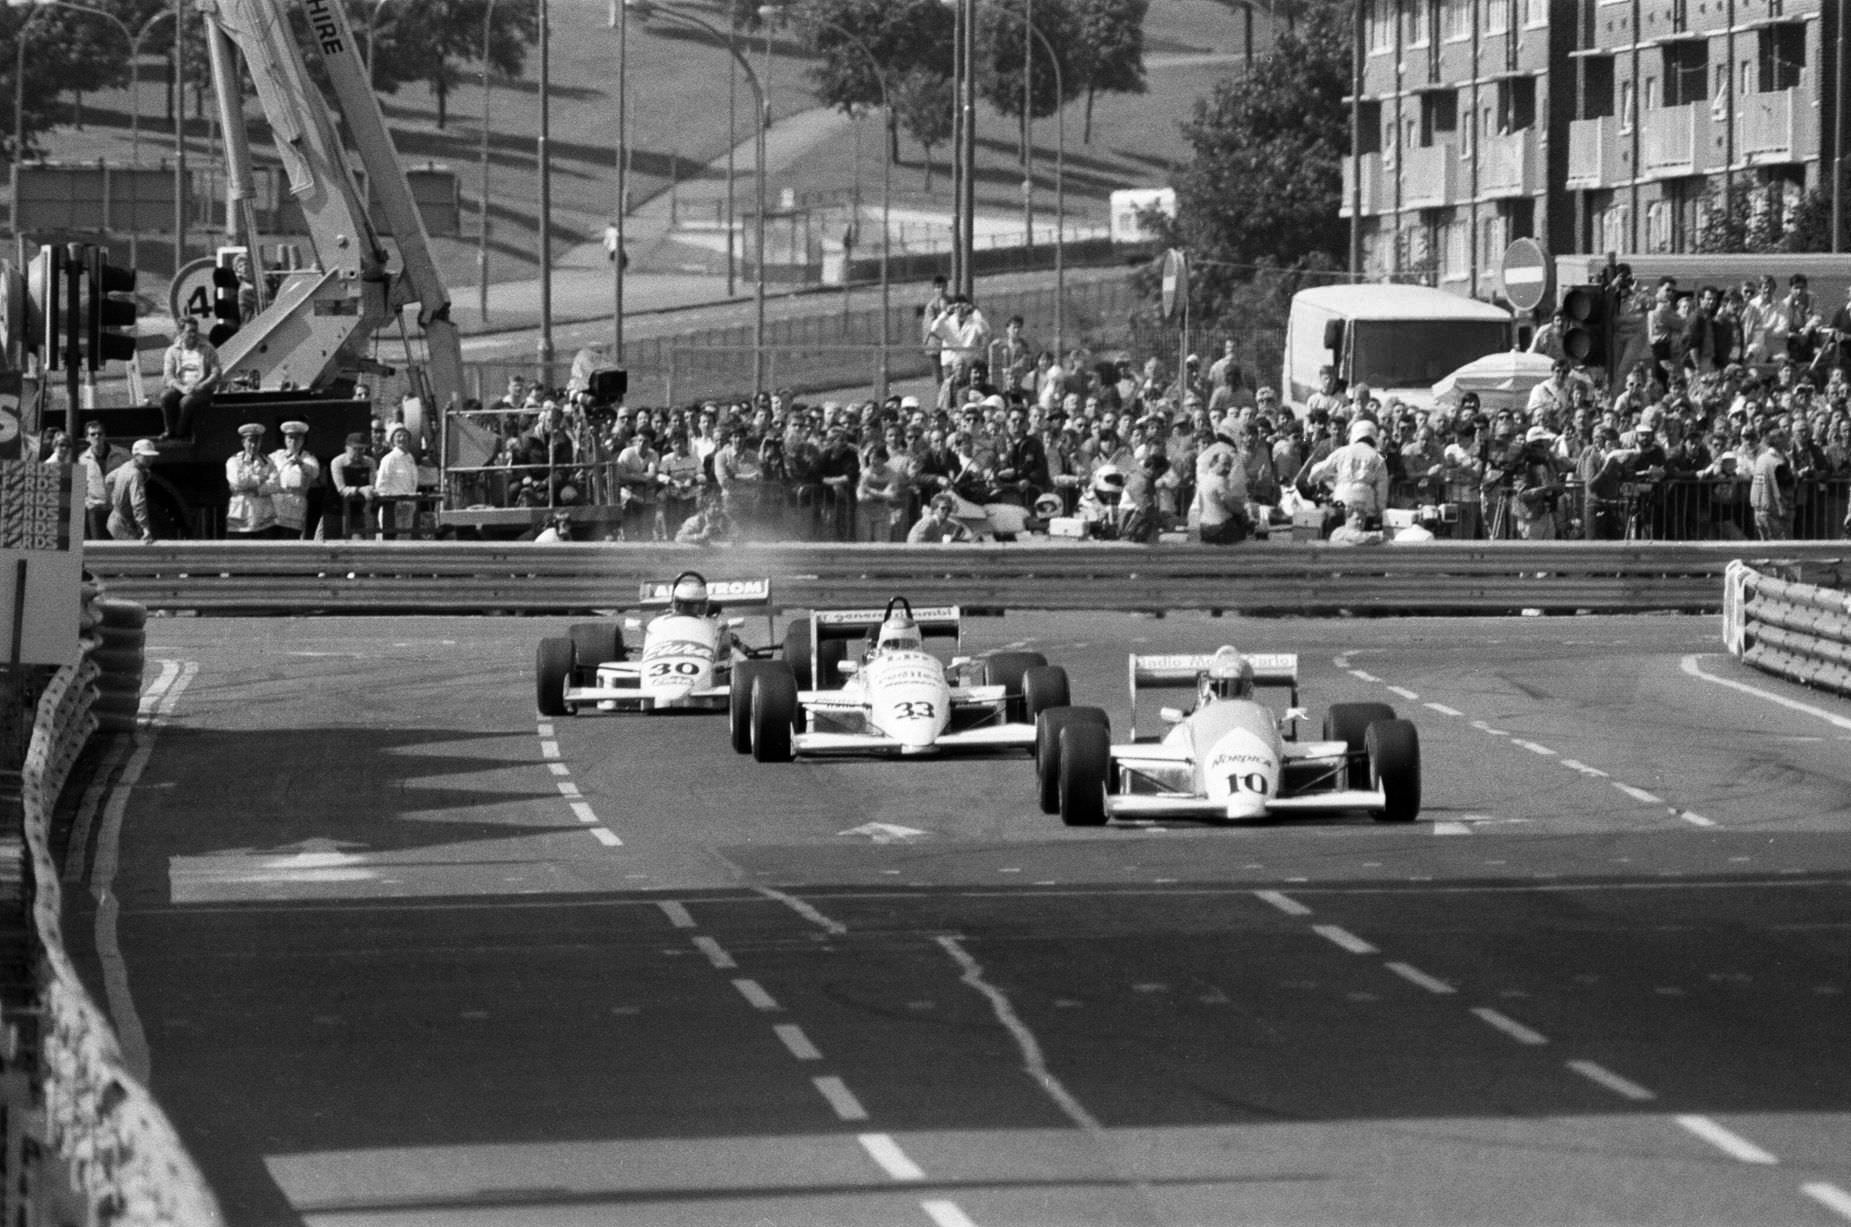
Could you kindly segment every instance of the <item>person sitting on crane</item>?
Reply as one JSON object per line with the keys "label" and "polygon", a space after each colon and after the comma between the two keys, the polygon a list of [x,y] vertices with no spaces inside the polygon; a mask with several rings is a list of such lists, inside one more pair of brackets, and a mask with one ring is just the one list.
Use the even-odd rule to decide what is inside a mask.
{"label": "person sitting on crane", "polygon": [[163,439],[191,439],[192,424],[197,415],[212,403],[214,390],[222,372],[217,351],[211,343],[200,338],[197,317],[181,316],[175,338],[165,354],[163,362],[163,390],[160,401],[164,424]]}

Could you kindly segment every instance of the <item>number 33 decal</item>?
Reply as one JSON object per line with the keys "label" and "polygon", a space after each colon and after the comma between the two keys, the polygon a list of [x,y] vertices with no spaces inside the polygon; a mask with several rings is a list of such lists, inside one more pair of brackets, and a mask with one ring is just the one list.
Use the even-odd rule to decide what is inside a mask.
{"label": "number 33 decal", "polygon": [[901,718],[912,719],[931,719],[934,715],[934,704],[928,701],[903,701],[896,703],[897,713]]}

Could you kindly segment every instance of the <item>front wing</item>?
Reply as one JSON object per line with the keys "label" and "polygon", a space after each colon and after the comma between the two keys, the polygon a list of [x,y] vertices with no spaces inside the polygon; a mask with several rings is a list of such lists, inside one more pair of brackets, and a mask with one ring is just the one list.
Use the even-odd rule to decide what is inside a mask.
{"label": "front wing", "polygon": [[[1193,794],[1168,794],[1108,793],[1105,799],[1107,815],[1116,818],[1195,817],[1200,818],[1228,818],[1228,804]],[[1259,814],[1242,814],[1243,819],[1264,818],[1297,813],[1322,813],[1359,810],[1380,811],[1386,808],[1385,794],[1379,789],[1346,789],[1270,800]]]}
{"label": "front wing", "polygon": [[726,685],[692,690],[677,698],[667,700],[648,693],[636,686],[567,686],[563,698],[568,707],[605,711],[643,712],[691,710],[710,711],[726,709],[730,691]]}
{"label": "front wing", "polygon": [[926,755],[950,752],[1007,749],[1032,749],[1035,743],[1035,728],[1026,724],[1003,724],[941,734],[929,747],[907,748],[895,739],[875,733],[802,732],[793,735],[792,749],[797,754],[840,752],[846,753]]}

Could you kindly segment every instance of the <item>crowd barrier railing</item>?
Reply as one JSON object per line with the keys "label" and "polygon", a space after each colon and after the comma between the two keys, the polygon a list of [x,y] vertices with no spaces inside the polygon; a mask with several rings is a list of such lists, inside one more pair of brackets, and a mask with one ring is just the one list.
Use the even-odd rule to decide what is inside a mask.
{"label": "crowd barrier railing", "polygon": [[1724,576],[1723,637],[1728,651],[1752,666],[1778,676],[1843,695],[1851,695],[1851,591],[1771,576],[1740,560],[1730,562]]}
{"label": "crowd barrier railing", "polygon": [[[894,595],[988,609],[1140,611],[1198,610],[1262,614],[1395,613],[1500,613],[1536,607],[1552,610],[1715,612],[1725,569],[1741,549],[1733,543],[1519,542],[1432,542],[1414,546],[1347,547],[1316,543],[1235,546],[1026,543],[983,545],[742,545],[400,542],[256,542],[96,543],[86,548],[86,565],[115,593],[157,610],[218,614],[517,613],[568,612],[627,606],[639,582],[695,568],[711,577],[772,576],[782,606],[795,608],[884,601]],[[1846,552],[1843,543],[1784,543],[1782,550],[1795,557],[1834,558]]]}

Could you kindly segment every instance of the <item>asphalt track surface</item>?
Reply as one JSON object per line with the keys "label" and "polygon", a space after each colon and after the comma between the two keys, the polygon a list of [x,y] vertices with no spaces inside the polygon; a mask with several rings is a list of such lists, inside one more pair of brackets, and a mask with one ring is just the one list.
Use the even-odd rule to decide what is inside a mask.
{"label": "asphalt track surface", "polygon": [[968,623],[967,646],[1041,649],[1126,729],[1125,656],[1131,650],[1296,650],[1314,721],[1330,701],[1386,699],[1421,726],[1427,807],[1412,827],[1341,817],[1258,825],[1143,824],[1070,831],[1035,808],[1029,760],[752,762],[729,751],[722,717],[537,719],[532,710],[531,653],[555,619],[151,620],[148,731],[115,744],[73,804],[69,936],[94,987],[237,1224],[1049,1225],[1116,1224],[1843,1224],[1851,1221],[1851,705],[1754,674],[1721,655],[1714,618],[1303,621],[1026,613]]}

